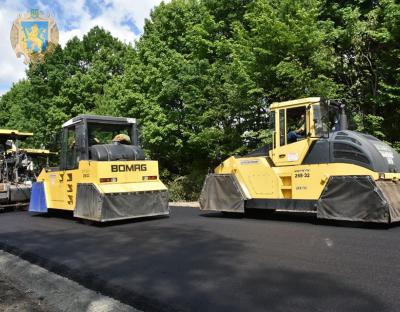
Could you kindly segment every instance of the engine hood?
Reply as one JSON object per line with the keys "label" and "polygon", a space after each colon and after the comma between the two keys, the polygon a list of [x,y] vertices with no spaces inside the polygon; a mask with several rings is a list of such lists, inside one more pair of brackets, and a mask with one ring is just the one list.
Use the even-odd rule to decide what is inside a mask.
{"label": "engine hood", "polygon": [[370,135],[348,130],[342,130],[331,133],[329,138],[321,138],[314,143],[304,161],[305,164],[328,163],[352,163],[369,169],[376,172],[400,173],[400,155],[391,147],[386,143]]}

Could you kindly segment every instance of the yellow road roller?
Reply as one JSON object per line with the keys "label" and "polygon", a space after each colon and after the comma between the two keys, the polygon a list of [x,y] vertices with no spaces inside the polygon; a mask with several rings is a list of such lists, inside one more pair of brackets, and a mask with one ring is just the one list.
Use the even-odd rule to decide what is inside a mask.
{"label": "yellow road roller", "polygon": [[200,206],[202,210],[233,212],[244,212],[249,209],[279,210],[315,212],[318,218],[367,222],[392,223],[400,220],[400,155],[386,143],[368,134],[348,130],[344,106],[341,102],[313,97],[271,104],[270,108],[272,125],[272,145],[263,147],[243,157],[232,156],[221,163],[205,180],[200,198]]}
{"label": "yellow road roller", "polygon": [[80,115],[64,123],[62,127],[60,161],[59,167],[53,168],[44,168],[33,185],[29,211],[45,213],[50,209],[66,210],[73,211],[73,215],[78,218],[101,222],[152,216],[169,215],[167,187],[160,181],[159,175],[158,162],[145,159],[143,150],[139,147],[137,123],[135,118],[114,117],[91,115]]}

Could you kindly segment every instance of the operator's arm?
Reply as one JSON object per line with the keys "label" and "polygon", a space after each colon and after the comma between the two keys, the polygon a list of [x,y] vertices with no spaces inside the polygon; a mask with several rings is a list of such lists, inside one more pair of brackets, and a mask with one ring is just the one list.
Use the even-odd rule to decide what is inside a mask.
{"label": "operator's arm", "polygon": [[296,133],[299,134],[304,134],[305,132],[305,127],[304,122],[300,127],[295,130]]}

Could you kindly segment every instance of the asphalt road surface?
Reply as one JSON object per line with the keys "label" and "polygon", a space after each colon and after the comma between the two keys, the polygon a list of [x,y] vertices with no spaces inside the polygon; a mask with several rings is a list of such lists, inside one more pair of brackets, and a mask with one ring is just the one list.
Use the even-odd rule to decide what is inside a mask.
{"label": "asphalt road surface", "polygon": [[0,213],[0,249],[7,250],[57,273],[64,275],[86,286],[146,311],[400,311],[400,227],[352,226],[348,224],[319,222],[311,216],[281,214],[259,215],[242,218],[227,216],[217,213],[205,213],[193,208],[173,208],[170,218],[147,219],[142,221],[120,222],[105,226],[95,226],[81,223],[64,214],[49,217],[31,216],[26,212]]}

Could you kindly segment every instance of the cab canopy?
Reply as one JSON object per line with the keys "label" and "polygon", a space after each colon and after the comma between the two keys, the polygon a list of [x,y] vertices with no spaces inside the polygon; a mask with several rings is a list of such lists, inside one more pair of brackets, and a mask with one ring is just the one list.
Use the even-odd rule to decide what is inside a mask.
{"label": "cab canopy", "polygon": [[8,140],[23,140],[29,137],[33,136],[33,133],[27,132],[21,132],[17,130],[11,129],[0,129],[0,142],[2,143]]}
{"label": "cab canopy", "polygon": [[[137,123],[135,118],[89,115],[80,115],[69,120],[62,125],[62,141],[61,160],[60,167],[65,170],[76,169],[80,160],[97,160],[106,161],[121,159],[126,159],[124,160],[144,158],[137,154],[142,154],[137,147],[139,144],[138,140]],[[126,138],[125,145],[118,146],[113,144],[116,138]]]}

